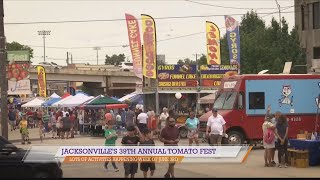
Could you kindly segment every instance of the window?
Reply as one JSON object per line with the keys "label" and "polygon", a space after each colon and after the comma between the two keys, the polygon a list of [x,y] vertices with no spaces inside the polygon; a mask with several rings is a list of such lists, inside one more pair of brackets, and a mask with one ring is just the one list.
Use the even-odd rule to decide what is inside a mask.
{"label": "window", "polygon": [[263,92],[250,92],[249,95],[249,109],[265,109],[265,93]]}
{"label": "window", "polygon": [[315,2],[317,3],[313,3],[313,28],[315,29],[319,29],[320,27],[320,2]]}
{"label": "window", "polygon": [[222,110],[222,109],[224,110],[228,110],[233,109],[234,104],[237,96],[237,92],[221,92],[223,93],[219,94],[214,103],[213,108],[219,109]]}
{"label": "window", "polygon": [[127,66],[133,66],[133,63],[123,63]]}
{"label": "window", "polygon": [[314,54],[313,57],[314,55],[313,59],[320,59],[320,47],[314,47],[313,50]]}

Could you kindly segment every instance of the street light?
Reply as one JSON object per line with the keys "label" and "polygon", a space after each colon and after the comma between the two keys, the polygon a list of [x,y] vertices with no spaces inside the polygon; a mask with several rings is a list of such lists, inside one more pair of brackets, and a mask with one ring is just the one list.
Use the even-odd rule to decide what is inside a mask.
{"label": "street light", "polygon": [[98,51],[102,49],[99,47],[94,47],[93,50],[96,50],[97,54],[97,66],[98,64],[98,55],[99,57]]}
{"label": "street light", "polygon": [[43,44],[44,50],[44,63],[46,61],[45,57],[46,59],[45,52],[45,39],[47,35],[50,35],[51,31],[49,30],[50,31],[44,30],[40,30],[42,31],[38,31],[38,35],[44,36],[43,37],[43,41],[44,45]]}

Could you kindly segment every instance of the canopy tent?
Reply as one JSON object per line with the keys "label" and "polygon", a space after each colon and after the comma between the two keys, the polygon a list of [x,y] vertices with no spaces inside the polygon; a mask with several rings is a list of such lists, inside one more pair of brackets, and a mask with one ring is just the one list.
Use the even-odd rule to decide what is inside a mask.
{"label": "canopy tent", "polygon": [[70,96],[70,94],[69,93],[65,93],[61,98],[63,99]]}
{"label": "canopy tent", "polygon": [[129,100],[133,97],[139,94],[138,92],[133,92],[131,93],[126,95],[119,99],[120,102],[122,102],[126,100]]}
{"label": "canopy tent", "polygon": [[134,96],[130,99],[130,101],[131,103],[136,104],[143,104],[143,95],[142,94],[138,94]]}
{"label": "canopy tent", "polygon": [[41,106],[44,101],[37,98],[36,98],[32,100],[27,103],[22,105],[21,107],[41,107]]}
{"label": "canopy tent", "polygon": [[60,96],[55,93],[54,93],[49,97],[52,98],[62,98]]}
{"label": "canopy tent", "polygon": [[53,104],[61,100],[61,98],[52,98],[48,100],[43,103],[42,106],[47,107],[49,107]]}
{"label": "canopy tent", "polygon": [[199,104],[213,104],[214,100],[215,100],[216,94],[214,93],[215,94],[210,94],[199,99]]}
{"label": "canopy tent", "polygon": [[73,96],[70,95],[64,98],[63,99],[63,95],[61,100],[56,102],[51,105],[53,107],[58,107],[64,102],[73,97]]}
{"label": "canopy tent", "polygon": [[105,104],[103,105],[108,104],[122,104],[122,102],[120,102],[109,97],[103,96],[105,97],[102,97],[98,98],[87,104],[88,105],[100,105]]}
{"label": "canopy tent", "polygon": [[61,107],[73,107],[77,106],[94,98],[93,96],[88,96],[82,93],[79,93],[74,96],[73,96],[60,104]]}

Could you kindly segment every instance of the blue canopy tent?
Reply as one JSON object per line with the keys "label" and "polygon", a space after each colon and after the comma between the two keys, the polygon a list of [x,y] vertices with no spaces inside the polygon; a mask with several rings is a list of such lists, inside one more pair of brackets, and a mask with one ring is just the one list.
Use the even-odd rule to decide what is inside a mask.
{"label": "blue canopy tent", "polygon": [[52,98],[48,100],[43,103],[42,106],[47,107],[48,107],[57,102],[61,100],[61,98]]}

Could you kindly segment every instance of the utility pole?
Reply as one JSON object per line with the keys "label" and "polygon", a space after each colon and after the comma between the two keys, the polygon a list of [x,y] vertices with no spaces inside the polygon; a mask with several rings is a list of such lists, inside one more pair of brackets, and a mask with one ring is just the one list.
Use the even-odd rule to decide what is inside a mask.
{"label": "utility pole", "polygon": [[202,55],[200,54],[196,54],[198,53],[194,54],[195,55],[196,65],[197,82],[197,96],[196,100],[197,98],[196,103],[196,114],[200,108],[199,100],[200,98],[200,88],[201,84],[200,80],[201,80],[200,66],[198,58],[198,55]]}
{"label": "utility pole", "polygon": [[97,58],[97,64],[98,66],[98,61],[99,55],[98,51],[102,49],[99,47],[94,47],[93,50],[96,50],[97,56],[96,54]]}
{"label": "utility pole", "polygon": [[275,0],[279,11],[279,21],[280,27],[280,31],[282,31],[282,25],[281,12],[281,8],[279,2],[278,4],[278,0]]}
{"label": "utility pole", "polygon": [[38,35],[42,35],[43,36],[43,40],[44,54],[44,63],[46,61],[45,48],[45,41],[46,35],[50,35],[51,31],[49,30],[50,31],[44,30],[40,30],[42,31],[38,31]]}
{"label": "utility pole", "polygon": [[7,94],[8,84],[6,76],[6,68],[7,64],[6,55],[6,50],[5,43],[6,45],[6,40],[4,32],[4,13],[3,0],[0,0],[0,73],[0,77],[1,97],[1,124],[1,134],[3,138],[8,139],[8,123],[7,119],[8,115],[7,98]]}

